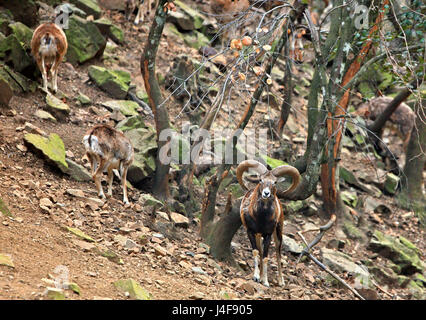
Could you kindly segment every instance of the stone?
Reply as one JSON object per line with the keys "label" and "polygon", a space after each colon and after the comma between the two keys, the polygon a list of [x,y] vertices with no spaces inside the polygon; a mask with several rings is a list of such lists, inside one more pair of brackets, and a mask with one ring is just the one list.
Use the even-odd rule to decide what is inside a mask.
{"label": "stone", "polygon": [[379,231],[375,230],[372,238],[367,248],[378,253],[382,256],[389,259],[400,268],[400,273],[404,275],[410,275],[419,272],[423,272],[424,268],[424,264],[420,259],[418,253],[418,249],[410,242],[404,238],[395,238],[389,235],[386,235]]}
{"label": "stone", "polygon": [[37,12],[38,12],[37,7],[36,1],[32,0],[9,1],[0,1],[0,5],[7,9],[9,9],[12,14],[14,19],[18,21],[22,22],[31,27],[36,25],[38,21]]}
{"label": "stone", "polygon": [[343,202],[350,206],[351,207],[355,208],[356,207],[358,202],[358,198],[355,192],[351,192],[346,190],[341,192],[340,193],[341,197]]}
{"label": "stone", "polygon": [[63,142],[61,138],[55,133],[51,133],[47,138],[37,134],[28,133],[24,135],[24,140],[27,145],[32,148],[42,152],[46,159],[54,164],[63,171],[67,169],[68,165],[65,160],[65,147]]}
{"label": "stone", "polygon": [[346,272],[356,277],[362,279],[366,282],[370,275],[366,267],[361,267],[360,265],[356,264],[352,261],[352,258],[345,254],[341,252],[326,248],[321,248],[322,262],[332,270],[338,272]]}
{"label": "stone", "polygon": [[57,98],[51,94],[47,94],[46,96],[46,100],[48,111],[52,113],[56,118],[61,120],[65,120],[68,115],[69,115],[71,110],[69,106],[61,100]]}
{"label": "stone", "polygon": [[203,275],[207,275],[206,271],[205,271],[200,267],[193,267],[191,268],[192,272]]}
{"label": "stone", "polygon": [[10,217],[12,217],[13,216],[8,207],[1,198],[0,196],[0,213],[5,216]]}
{"label": "stone", "polygon": [[116,43],[121,44],[125,42],[123,30],[114,24],[110,20],[103,17],[103,18],[94,21],[95,25],[99,28],[100,32],[107,38],[109,38]]}
{"label": "stone", "polygon": [[164,205],[164,203],[156,198],[149,194],[141,194],[139,199],[138,201],[142,203],[144,207],[149,206],[154,206],[163,207]]}
{"label": "stone", "polygon": [[55,122],[57,122],[56,118],[51,115],[50,113],[43,110],[36,110],[34,114],[34,116],[38,117],[39,119],[44,120]]}
{"label": "stone", "polygon": [[73,15],[69,18],[68,25],[69,23],[69,28],[64,30],[68,41],[68,48],[66,56],[66,59],[73,64],[81,64],[102,55],[107,43],[106,39],[102,35],[96,25],[92,22],[77,16]]}
{"label": "stone", "polygon": [[168,254],[166,249],[165,249],[159,245],[156,245],[152,248],[154,249],[154,253],[158,256],[167,256],[167,254]]}
{"label": "stone", "polygon": [[91,80],[95,82],[96,85],[116,99],[124,99],[127,95],[127,94],[131,80],[130,74],[128,72],[119,70],[111,70],[101,67],[93,65],[89,67],[89,76]]}
{"label": "stone", "polygon": [[28,27],[24,24],[20,22],[14,22],[16,23],[12,23],[7,26],[11,29],[11,33],[14,34],[19,41],[24,44],[24,48],[28,49],[31,45],[32,36],[33,34],[33,30]]}
{"label": "stone", "polygon": [[175,212],[171,212],[170,215],[170,217],[175,226],[179,227],[188,228],[189,224],[189,219],[183,215]]}
{"label": "stone", "polygon": [[111,100],[109,101],[103,102],[102,105],[111,111],[117,111],[121,112],[124,116],[138,116],[139,114],[138,109],[140,108],[138,103],[128,100]]}
{"label": "stone", "polygon": [[89,243],[85,241],[77,240],[76,239],[72,241],[74,244],[85,252],[87,252],[91,251],[96,248],[96,245],[92,244],[94,243]]}
{"label": "stone", "polygon": [[46,297],[50,300],[65,300],[65,295],[62,289],[52,288],[48,287],[46,293]]}
{"label": "stone", "polygon": [[10,255],[8,255],[0,253],[0,266],[5,266],[11,268],[15,268],[15,267]]}
{"label": "stone", "polygon": [[114,286],[118,289],[120,290],[128,293],[130,298],[138,300],[151,300],[152,298],[151,294],[140,286],[135,280],[131,279],[126,279],[124,280],[119,280],[114,282]]}
{"label": "stone", "polygon": [[66,163],[68,164],[68,168],[63,172],[70,176],[73,180],[81,182],[87,182],[92,180],[92,177],[88,170],[81,165],[72,160],[71,160],[67,158]]}
{"label": "stone", "polygon": [[78,8],[82,10],[89,15],[94,15],[92,16],[96,19],[100,18],[101,14],[101,9],[98,4],[96,0],[69,0],[69,2],[73,4]]}
{"label": "stone", "polygon": [[91,242],[95,242],[95,240],[77,228],[67,227],[66,225],[65,229],[78,237],[86,241]]}
{"label": "stone", "polygon": [[125,2],[124,4],[123,0],[97,0],[99,5],[103,8],[109,10],[117,10],[124,11],[125,9]]}
{"label": "stone", "polygon": [[388,173],[387,175],[386,173],[386,179],[384,185],[384,189],[387,193],[392,194],[392,195],[396,193],[398,186],[400,178],[392,173]]}
{"label": "stone", "polygon": [[194,29],[200,29],[203,25],[203,24],[206,19],[206,17],[202,14],[185,3],[179,0],[174,1],[174,2],[178,11],[178,12],[182,12],[192,19]]}
{"label": "stone", "polygon": [[285,235],[283,235],[282,240],[282,246],[284,251],[287,251],[296,254],[300,254],[303,250],[303,246],[295,241],[295,240]]}
{"label": "stone", "polygon": [[76,97],[76,99],[80,104],[84,106],[86,105],[90,105],[92,102],[90,98],[82,93],[78,93],[80,94]]}

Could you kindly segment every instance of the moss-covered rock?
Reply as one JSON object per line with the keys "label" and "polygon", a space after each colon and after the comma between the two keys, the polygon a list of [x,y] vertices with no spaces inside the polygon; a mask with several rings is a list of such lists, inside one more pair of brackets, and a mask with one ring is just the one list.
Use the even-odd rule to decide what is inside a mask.
{"label": "moss-covered rock", "polygon": [[174,2],[176,5],[179,11],[180,11],[187,15],[193,21],[193,25],[194,29],[200,29],[203,25],[203,24],[206,19],[206,17],[202,14],[190,7],[190,6],[179,0],[175,0]]}
{"label": "moss-covered rock", "polygon": [[64,29],[68,42],[68,50],[66,56],[68,61],[74,64],[79,63],[81,64],[94,58],[102,55],[107,43],[106,39],[102,35],[97,26],[93,23],[75,15],[73,15],[69,18],[68,29]]}
{"label": "moss-covered rock", "polygon": [[117,129],[122,130],[132,143],[135,151],[135,155],[133,163],[129,168],[127,178],[132,185],[136,185],[143,182],[143,180],[152,175],[155,171],[155,160],[157,148],[156,135],[155,129],[146,125],[145,124],[141,116],[132,116],[117,124]]}
{"label": "moss-covered rock", "polygon": [[66,229],[67,230],[78,237],[86,241],[91,242],[95,242],[95,240],[77,228],[67,227],[65,227]]}
{"label": "moss-covered rock", "polygon": [[89,66],[89,76],[95,83],[99,87],[103,90],[108,93],[113,97],[119,99],[124,99],[127,95],[127,94],[131,80],[130,74],[128,72],[119,70],[112,70],[97,66]]}
{"label": "moss-covered rock", "polygon": [[62,120],[66,118],[69,114],[71,110],[69,106],[61,100],[57,98],[51,94],[47,94],[46,97],[46,107],[48,111],[52,113],[55,117]]}
{"label": "moss-covered rock", "polygon": [[102,105],[111,111],[116,111],[116,110],[120,112],[125,116],[138,116],[140,112],[136,111],[140,108],[139,106],[136,102],[128,100],[111,100],[109,101],[103,102]]}
{"label": "moss-covered rock", "polygon": [[18,93],[27,92],[35,92],[37,86],[36,82],[32,81],[21,74],[16,72],[7,66],[0,63],[0,82],[2,82],[5,88],[9,88],[5,91],[0,91],[0,103],[8,101],[8,96],[7,92],[11,95]]}
{"label": "moss-covered rock", "polygon": [[384,257],[389,259],[401,268],[401,273],[408,275],[412,274],[416,272],[423,272],[424,266],[418,255],[418,250],[412,243],[408,244],[407,241],[392,237],[392,236],[383,234],[382,232],[375,230],[372,238],[368,247],[371,250],[378,253]]}
{"label": "moss-covered rock", "polygon": [[126,279],[124,280],[119,280],[114,282],[114,286],[118,289],[120,290],[128,293],[130,298],[138,300],[151,300],[152,298],[151,294],[140,286],[135,280],[131,279]]}
{"label": "moss-covered rock", "polygon": [[20,22],[14,22],[16,23],[12,23],[8,26],[19,41],[24,44],[24,48],[26,49],[30,49],[31,47],[31,41],[33,33],[33,30],[28,27],[24,24]]}
{"label": "moss-covered rock", "polygon": [[96,19],[100,18],[101,14],[101,9],[96,0],[69,0],[69,2],[73,4],[78,8],[82,10],[88,14],[89,15],[93,15],[95,19]]}
{"label": "moss-covered rock", "polygon": [[37,134],[28,133],[24,135],[24,140],[26,144],[30,147],[35,149],[41,151],[44,156],[62,170],[67,170],[68,166],[65,159],[65,147],[63,142],[59,135],[52,133],[47,138]]}
{"label": "moss-covered rock", "polygon": [[102,19],[95,20],[94,22],[104,36],[110,39],[119,44],[123,44],[125,42],[123,30],[114,24],[109,20],[105,18],[100,18]]}
{"label": "moss-covered rock", "polygon": [[391,194],[395,194],[397,190],[400,178],[392,173],[388,173],[386,176],[386,179],[384,184],[384,188],[387,193]]}
{"label": "moss-covered rock", "polygon": [[0,5],[7,9],[13,14],[14,20],[19,21],[26,24],[27,26],[32,27],[36,25],[38,21],[38,10],[37,6],[36,1],[32,0],[21,0],[17,1],[13,0],[0,0]]}
{"label": "moss-covered rock", "polygon": [[0,266],[6,266],[12,268],[14,268],[15,267],[13,262],[10,256],[9,255],[1,254],[0,255]]}
{"label": "moss-covered rock", "polygon": [[16,35],[12,33],[0,41],[0,59],[9,65],[11,65],[16,72],[24,73],[26,76],[32,75],[36,67],[33,59],[29,55],[26,50],[24,43],[19,40]]}
{"label": "moss-covered rock", "polygon": [[4,215],[5,216],[11,217],[13,216],[9,209],[2,199],[0,197],[0,213]]}

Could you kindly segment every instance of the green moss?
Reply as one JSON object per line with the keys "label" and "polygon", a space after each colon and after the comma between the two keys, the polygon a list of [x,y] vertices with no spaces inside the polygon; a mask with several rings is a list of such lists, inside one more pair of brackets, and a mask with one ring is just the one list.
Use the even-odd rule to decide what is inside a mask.
{"label": "green moss", "polygon": [[369,248],[374,251],[378,252],[384,256],[388,258],[396,264],[401,268],[401,272],[405,274],[411,274],[415,272],[422,272],[424,268],[415,248],[413,244],[406,245],[408,244],[406,239],[402,241],[401,240],[388,235],[386,235],[375,229],[373,236],[373,238],[370,243]]}
{"label": "green moss", "polygon": [[136,102],[127,100],[113,100],[102,103],[102,105],[103,105],[109,109],[114,111],[117,110],[121,112],[124,116],[138,116],[139,114],[140,113],[136,110],[140,107],[139,106]]}
{"label": "green moss", "polygon": [[124,280],[119,280],[113,283],[116,288],[129,293],[130,298],[138,300],[151,300],[152,298],[151,294],[140,286],[135,280],[131,279],[128,279]]}
{"label": "green moss", "polygon": [[0,213],[1,213],[5,216],[11,217],[13,216],[9,209],[2,199],[0,197]]}
{"label": "green moss", "polygon": [[97,56],[101,55],[106,45],[106,39],[104,38],[95,24],[80,17],[74,15],[69,18],[69,28],[64,30],[68,41],[68,49],[66,57],[68,61],[74,64],[77,63],[83,63]]}
{"label": "green moss", "polygon": [[51,133],[48,138],[41,136],[42,135],[27,133],[24,137],[25,142],[29,144],[39,150],[49,159],[54,162],[58,166],[66,169],[68,166],[65,159],[65,147],[63,142],[61,138],[56,133]]}
{"label": "green moss", "polygon": [[175,0],[174,3],[181,9],[194,20],[194,25],[195,29],[200,29],[202,26],[205,19],[205,16],[204,16],[197,11],[191,8],[191,7],[179,0]]}
{"label": "green moss", "polygon": [[11,28],[12,32],[20,42],[24,44],[24,49],[29,49],[31,46],[31,41],[33,33],[33,30],[28,27],[22,23],[20,22],[17,22],[9,24],[9,28]]}
{"label": "green moss", "polygon": [[127,94],[131,80],[130,73],[120,70],[110,70],[102,67],[96,66],[89,66],[89,76],[100,88],[108,93],[112,96],[119,99],[124,99]]}
{"label": "green moss", "polygon": [[86,241],[91,242],[95,242],[95,240],[77,228],[67,227],[66,228],[67,230],[75,235],[80,238]]}

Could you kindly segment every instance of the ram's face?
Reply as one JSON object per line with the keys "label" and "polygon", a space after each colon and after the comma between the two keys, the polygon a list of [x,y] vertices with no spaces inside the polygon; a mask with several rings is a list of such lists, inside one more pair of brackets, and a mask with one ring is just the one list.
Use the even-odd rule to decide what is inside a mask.
{"label": "ram's face", "polygon": [[265,200],[270,198],[275,192],[275,185],[277,181],[277,178],[269,172],[266,173],[266,174],[261,177],[259,190],[261,197]]}

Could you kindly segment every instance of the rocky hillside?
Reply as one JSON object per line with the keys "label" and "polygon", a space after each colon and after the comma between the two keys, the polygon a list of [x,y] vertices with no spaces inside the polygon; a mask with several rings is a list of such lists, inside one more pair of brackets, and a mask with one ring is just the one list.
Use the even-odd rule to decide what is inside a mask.
{"label": "rocky hillside", "polygon": [[[307,200],[282,203],[286,210],[283,264],[286,284],[283,288],[277,287],[275,250],[270,251],[270,289],[252,280],[253,264],[251,250],[245,231],[241,228],[233,239],[232,249],[239,268],[214,259],[199,235],[200,213],[191,216],[179,201],[174,201],[172,214],[167,215],[161,202],[150,195],[152,176],[155,170],[156,134],[152,113],[149,109],[139,63],[153,16],[153,10],[138,27],[125,19],[121,1],[101,0],[39,1],[25,0],[18,3],[0,2],[0,299],[327,299],[355,299],[354,295],[327,273],[305,258],[297,264],[298,255],[304,246],[297,232],[304,231],[307,239],[312,240],[317,233],[308,231],[324,223],[319,214],[321,190]],[[398,178],[387,171],[386,165],[367,148],[358,131],[344,138],[340,175],[343,199],[352,212],[352,220],[343,227],[344,234],[327,233],[313,252],[315,256],[368,299],[425,299],[424,214],[398,208],[394,199]],[[207,1],[175,1],[177,11],[171,13],[158,51],[157,74],[163,95],[167,99],[172,125],[180,130],[188,119],[184,107],[185,93],[175,89],[181,75],[188,72],[183,65],[195,68],[204,62],[203,70],[189,91],[206,94],[206,103],[216,95],[218,88],[208,85],[223,74],[232,53],[227,52],[208,63],[200,50],[204,45],[215,51],[210,41],[219,28]],[[81,141],[86,131],[97,123],[107,123],[120,129],[132,140],[136,154],[128,175],[130,206],[122,205],[119,179],[114,182],[113,197],[104,201],[98,198]],[[39,23],[51,20],[64,12],[69,13],[67,36],[69,47],[65,62],[59,66],[58,94],[47,94],[40,90],[41,76],[30,53],[31,34]],[[304,64],[294,66],[295,81],[294,105],[284,131],[283,140],[276,140],[268,147],[270,163],[284,159],[289,162],[304,152],[307,133],[306,103],[313,72],[312,54],[307,43]],[[270,93],[264,95],[248,128],[267,127],[278,117],[285,64],[279,60],[271,75],[273,82]],[[215,122],[216,127],[223,130],[233,124],[242,112],[251,88],[232,92]],[[227,190],[237,199],[243,193],[234,177],[227,182],[218,202],[218,211],[224,211]],[[207,167],[194,181],[196,198],[202,202],[204,182],[215,170]],[[403,164],[402,141],[387,129],[384,137]],[[178,185],[171,181],[172,197],[179,199]],[[220,41],[215,41],[216,50],[220,49]]]}

